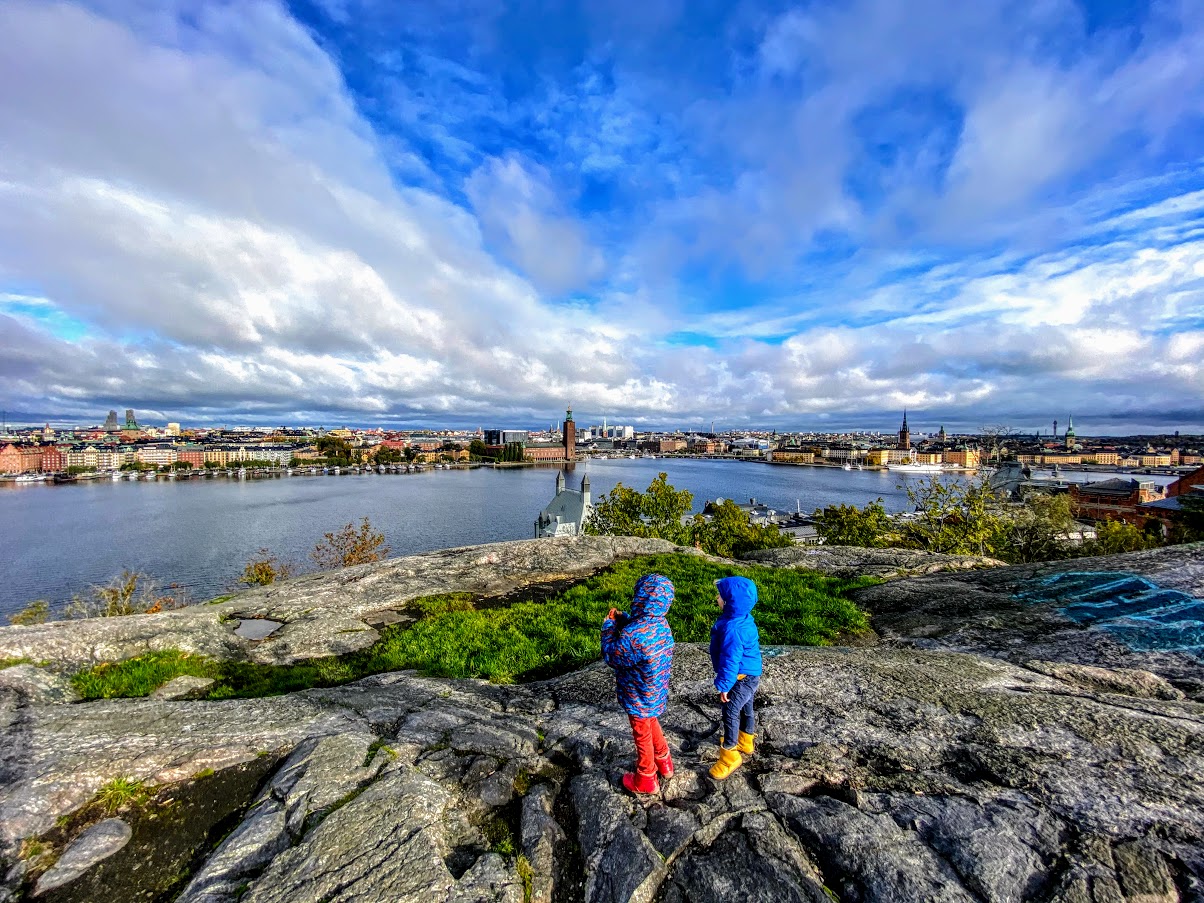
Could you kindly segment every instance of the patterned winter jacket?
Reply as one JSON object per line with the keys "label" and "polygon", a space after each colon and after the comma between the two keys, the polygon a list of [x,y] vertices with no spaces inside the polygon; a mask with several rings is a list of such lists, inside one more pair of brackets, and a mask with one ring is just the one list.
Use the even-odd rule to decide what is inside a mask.
{"label": "patterned winter jacket", "polygon": [[665,616],[674,598],[674,588],[669,579],[659,574],[650,574],[640,578],[636,585],[630,616],[625,621],[621,616],[618,623],[608,618],[603,623],[601,633],[602,654],[607,664],[615,670],[618,699],[627,713],[638,718],[658,717],[666,710],[674,640]]}
{"label": "patterned winter jacket", "polygon": [[719,692],[729,692],[735,685],[740,675],[762,675],[762,660],[759,641],[759,633],[751,612],[757,601],[757,588],[754,582],[744,577],[727,577],[716,582],[717,589],[724,601],[723,609],[711,630],[710,653],[716,675],[714,685]]}

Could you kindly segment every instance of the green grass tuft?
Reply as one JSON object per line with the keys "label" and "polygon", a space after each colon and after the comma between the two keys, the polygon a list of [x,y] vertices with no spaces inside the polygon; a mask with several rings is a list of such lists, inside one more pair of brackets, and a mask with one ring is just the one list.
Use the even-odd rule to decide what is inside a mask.
{"label": "green grass tuft", "polygon": [[127,806],[140,806],[149,799],[149,793],[146,788],[143,781],[127,777],[119,777],[113,779],[102,786],[95,797],[95,801],[105,810],[111,814]]}
{"label": "green grass tuft", "polygon": [[17,658],[0,658],[0,670],[23,664],[31,663],[31,659],[23,657],[19,657]]}
{"label": "green grass tuft", "polygon": [[516,864],[516,872],[522,884],[523,890],[523,899],[524,903],[531,903],[534,892],[534,871],[529,861],[525,855],[521,854],[517,857]]}
{"label": "green grass tuft", "polygon": [[483,833],[491,851],[507,858],[515,856],[515,843],[512,829],[505,819],[498,817],[494,817],[485,822],[481,829]]}
{"label": "green grass tuft", "polygon": [[656,571],[672,579],[677,594],[667,617],[678,642],[706,642],[717,613],[713,580],[724,576],[743,575],[757,583],[760,600],[755,610],[762,642],[769,645],[826,645],[868,629],[867,617],[846,596],[851,590],[878,582],[872,578],[835,578],[799,571],[751,566],[725,567],[692,555],[667,554],[623,561],[545,601],[477,609],[470,594],[446,594],[414,600],[412,606],[426,615],[414,624],[386,627],[373,647],[349,655],[315,659],[289,666],[272,666],[241,662],[219,662],[175,651],[157,652],[122,662],[97,666],[73,676],[74,686],[84,699],[145,695],[182,673],[215,679],[208,698],[256,697],[339,685],[377,673],[413,669],[429,677],[482,678],[501,684],[560,675],[599,659],[599,626],[609,607],[628,608],[636,581],[642,575]]}

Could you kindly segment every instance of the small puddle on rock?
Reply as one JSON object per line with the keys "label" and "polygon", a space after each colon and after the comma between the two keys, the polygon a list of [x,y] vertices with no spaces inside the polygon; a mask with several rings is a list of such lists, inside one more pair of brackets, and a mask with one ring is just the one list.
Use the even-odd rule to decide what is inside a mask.
{"label": "small puddle on rock", "polygon": [[245,639],[260,640],[269,636],[282,626],[284,623],[264,618],[249,618],[238,620],[234,631],[235,635]]}

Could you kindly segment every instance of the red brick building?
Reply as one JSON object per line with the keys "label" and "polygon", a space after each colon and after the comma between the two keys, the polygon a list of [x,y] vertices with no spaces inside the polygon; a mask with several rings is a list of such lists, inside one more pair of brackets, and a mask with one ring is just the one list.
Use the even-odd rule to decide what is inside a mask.
{"label": "red brick building", "polygon": [[205,451],[201,448],[184,448],[177,451],[177,462],[185,462],[191,464],[193,469],[203,469],[205,464]]}
{"label": "red brick building", "polygon": [[1145,517],[1139,510],[1137,506],[1164,498],[1164,494],[1154,482],[1118,478],[1098,482],[1083,484],[1072,484],[1069,491],[1071,511],[1076,518],[1085,518],[1097,520],[1119,520],[1139,526],[1144,525]]}
{"label": "red brick building", "polygon": [[41,455],[41,470],[45,473],[53,473],[65,471],[67,466],[65,456],[60,448],[56,446],[45,446],[40,449]]}
{"label": "red brick building", "polygon": [[525,444],[523,450],[523,456],[525,460],[536,461],[566,461],[566,449],[563,444]]}
{"label": "red brick building", "polygon": [[1198,469],[1181,477],[1166,487],[1166,494],[1168,498],[1186,494],[1191,492],[1196,488],[1204,488],[1204,467],[1199,467]]}

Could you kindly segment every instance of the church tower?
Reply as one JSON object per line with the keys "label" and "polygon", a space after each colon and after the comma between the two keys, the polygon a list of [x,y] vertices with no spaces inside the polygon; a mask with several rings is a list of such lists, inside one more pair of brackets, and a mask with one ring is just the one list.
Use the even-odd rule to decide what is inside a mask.
{"label": "church tower", "polygon": [[1076,444],[1076,436],[1073,425],[1073,419],[1071,414],[1068,418],[1068,423],[1065,435],[1065,448],[1068,450],[1073,450]]}
{"label": "church tower", "polygon": [[566,461],[575,461],[576,433],[571,407],[566,410],[566,418],[564,422],[563,429],[564,456]]}
{"label": "church tower", "polygon": [[910,439],[910,434],[908,426],[906,411],[905,409],[901,428],[898,434],[898,450],[910,450],[911,446]]}

